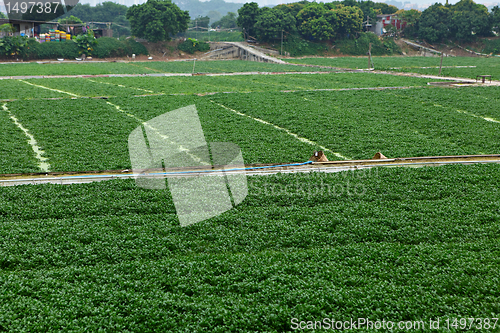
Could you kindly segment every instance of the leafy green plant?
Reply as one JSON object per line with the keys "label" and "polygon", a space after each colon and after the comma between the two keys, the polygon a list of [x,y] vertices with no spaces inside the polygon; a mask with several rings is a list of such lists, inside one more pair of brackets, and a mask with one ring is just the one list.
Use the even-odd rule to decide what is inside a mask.
{"label": "leafy green plant", "polygon": [[284,47],[283,45],[284,52],[288,53],[292,56],[315,55],[320,55],[328,51],[328,45],[320,43],[316,43],[303,39],[296,35],[291,34],[287,36],[284,42]]}
{"label": "leafy green plant", "polygon": [[200,42],[196,39],[192,38],[188,38],[188,39],[178,45],[178,49],[185,52],[192,54],[197,51],[205,52],[209,50],[210,48],[209,44],[204,42]]}
{"label": "leafy green plant", "polygon": [[371,51],[372,55],[384,55],[401,54],[401,49],[394,43],[393,39],[387,39],[384,41],[379,38],[379,37],[372,33],[360,33],[358,38],[352,39],[347,39],[339,40],[335,42],[335,50],[337,50],[341,53],[347,55],[367,55],[370,43],[372,43],[372,49]]}
{"label": "leafy green plant", "polygon": [[79,54],[84,54],[91,57],[93,50],[94,52],[94,48],[98,42],[97,41],[92,30],[89,30],[86,34],[82,34],[77,36],[73,36],[73,40],[76,44],[78,46],[78,50]]}
{"label": "leafy green plant", "polygon": [[[446,319],[464,311],[477,318],[498,317],[499,222],[498,191],[500,184],[500,165],[487,165],[416,168],[395,168],[328,174],[288,174],[248,177],[248,197],[236,209],[187,228],[180,227],[175,217],[175,207],[168,191],[155,191],[138,188],[132,180],[117,180],[88,184],[0,187],[0,232],[3,251],[0,260],[0,297],[1,325],[7,331],[107,330],[153,332],[157,331],[270,332],[291,331],[291,318],[349,320],[354,315],[359,318],[401,320]],[[348,184],[367,190],[363,196],[326,190]]]}
{"label": "leafy green plant", "polygon": [[26,46],[28,42],[28,38],[24,36],[6,36],[0,39],[0,54],[4,55],[8,57],[16,57],[22,55],[25,50]]}

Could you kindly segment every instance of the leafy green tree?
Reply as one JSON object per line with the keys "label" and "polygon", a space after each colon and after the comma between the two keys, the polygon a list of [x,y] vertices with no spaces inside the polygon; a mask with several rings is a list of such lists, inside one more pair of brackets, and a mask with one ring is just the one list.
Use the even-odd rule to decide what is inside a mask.
{"label": "leafy green tree", "polygon": [[127,10],[126,18],[131,22],[131,30],[132,34],[138,37],[145,38],[151,42],[170,40],[171,36],[184,31],[188,28],[188,24],[190,20],[189,12],[180,10],[178,6],[174,4],[169,0],[149,0],[145,3],[140,5],[134,5]]}
{"label": "leafy green tree", "polygon": [[282,31],[294,33],[296,30],[296,20],[291,13],[286,13],[279,9],[273,8],[272,9],[266,10],[259,16],[255,26],[257,30],[257,36],[260,40],[267,41],[281,38]]}
{"label": "leafy green tree", "polygon": [[258,19],[263,10],[259,8],[258,4],[255,1],[250,3],[245,3],[245,5],[238,10],[238,15],[237,22],[238,26],[243,29],[243,37],[247,38],[248,35],[253,37],[257,36],[257,31],[255,27]]}
{"label": "leafy green tree", "polygon": [[118,38],[121,37],[125,36],[129,36],[131,32],[130,24],[131,23],[127,20],[125,15],[118,15],[113,21],[112,28],[113,32],[113,36]]}
{"label": "leafy green tree", "polygon": [[474,37],[474,35],[481,36],[487,36],[491,35],[492,24],[487,9],[484,5],[474,3],[472,0],[462,0],[450,7],[452,11],[450,26],[450,35],[458,40],[471,41]]}
{"label": "leafy green tree", "polygon": [[353,6],[341,6],[336,9],[335,12],[337,16],[339,24],[339,28],[337,30],[337,35],[340,36],[345,37],[354,33],[362,30],[363,13],[359,7]]}
{"label": "leafy green tree", "polygon": [[274,8],[282,11],[285,13],[289,13],[294,17],[296,18],[298,14],[308,3],[307,1],[303,1],[294,3],[286,4],[281,4],[274,7]]}
{"label": "leafy green tree", "polygon": [[94,7],[92,20],[99,22],[111,22],[117,17],[121,15],[126,15],[128,7],[111,1],[107,1],[100,4],[98,4]]}
{"label": "leafy green tree", "polygon": [[[379,12],[379,14],[393,14],[397,12],[398,10],[399,9],[395,6],[380,2],[377,2],[373,4],[373,8]],[[363,3],[363,1],[360,2]]]}
{"label": "leafy green tree", "polygon": [[297,23],[301,34],[308,39],[327,40],[334,37],[339,24],[336,16],[333,10],[329,10],[321,4],[314,3],[307,6],[300,11],[297,16]]}
{"label": "leafy green tree", "polygon": [[500,33],[500,8],[499,6],[494,6],[490,15],[490,22],[494,31],[495,31],[498,33]]}
{"label": "leafy green tree", "polygon": [[237,22],[236,13],[230,12],[228,14],[224,16],[219,20],[215,22],[211,25],[213,29],[214,28],[218,27],[229,29],[236,28],[237,26]]}
{"label": "leafy green tree", "polygon": [[198,17],[192,20],[191,21],[189,25],[191,27],[208,28],[210,20],[210,17],[206,16],[202,17],[203,16],[198,16]]}
{"label": "leafy green tree", "polygon": [[59,19],[58,22],[60,24],[81,24],[83,23],[81,19],[72,15],[71,15],[68,17]]}
{"label": "leafy green tree", "polygon": [[418,33],[419,37],[432,43],[438,41],[442,40],[450,36],[449,26],[451,19],[452,13],[450,8],[446,7],[439,3],[436,3],[423,11],[418,24]]}
{"label": "leafy green tree", "polygon": [[418,22],[422,13],[415,9],[406,10],[402,9],[396,12],[396,13],[401,20],[406,23],[403,33],[407,36],[414,36],[418,32],[417,25]]}
{"label": "leafy green tree", "polygon": [[80,18],[84,22],[114,22],[118,16],[125,16],[128,9],[128,7],[124,5],[119,4],[109,1],[107,1],[94,7],[93,7],[88,4],[83,4],[78,3],[69,13],[61,16],[61,18],[65,18],[71,15]]}
{"label": "leafy green tree", "polygon": [[0,12],[0,19],[3,19],[8,18],[2,13],[4,12]]}
{"label": "leafy green tree", "polygon": [[[78,3],[71,11],[71,15],[75,15],[74,16],[79,18],[84,22],[88,22],[93,21],[94,9],[96,7],[91,7],[90,4],[84,4]],[[70,16],[70,14],[65,15],[61,16],[61,18],[64,18]]]}
{"label": "leafy green tree", "polygon": [[6,23],[1,25],[0,26],[0,32],[7,34],[15,32],[15,28],[10,23]]}

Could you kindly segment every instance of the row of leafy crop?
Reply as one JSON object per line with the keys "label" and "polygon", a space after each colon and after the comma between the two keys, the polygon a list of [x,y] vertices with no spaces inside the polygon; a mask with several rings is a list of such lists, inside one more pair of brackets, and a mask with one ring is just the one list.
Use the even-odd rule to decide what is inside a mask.
{"label": "row of leafy crop", "polygon": [[[498,98],[491,97],[498,89],[492,88],[463,88],[459,90],[438,88],[418,88],[406,90],[277,93],[219,94],[211,96],[156,96],[129,98],[62,100],[25,100],[8,103],[8,107],[30,131],[45,150],[53,171],[80,171],[130,168],[127,144],[128,136],[140,123],[170,111],[193,104],[197,107],[207,142],[232,142],[240,146],[246,163],[276,163],[306,161],[314,150],[321,150],[320,145],[352,159],[371,158],[378,150],[389,157],[477,154],[496,154],[500,149],[499,123],[488,119],[500,120],[499,110],[490,106],[498,104]],[[278,126],[317,144],[310,145],[273,126]],[[326,152],[329,159],[337,159],[331,152]],[[248,116],[237,115],[234,111],[243,113]],[[264,120],[274,125],[263,123],[257,120]]]}
{"label": "row of leafy crop", "polygon": [[[499,123],[476,117],[476,113],[499,120],[497,109],[485,99],[499,91],[497,87],[461,88],[457,90],[442,88],[398,90],[388,91],[301,92],[292,94],[272,93],[247,94],[235,96],[220,94],[208,97],[216,102],[253,117],[263,119],[325,146],[333,151],[354,159],[371,158],[378,150],[389,157],[474,154],[494,154],[500,152],[500,140]],[[469,98],[474,109],[463,110],[462,99]],[[435,100],[444,95],[445,105],[436,105]]]}
{"label": "row of leafy crop", "polygon": [[[19,80],[2,80],[1,83],[0,96],[0,100],[20,99],[41,98],[54,98],[67,96],[66,94],[37,87],[31,85]],[[32,83],[36,84],[36,80]]]}
{"label": "row of leafy crop", "polygon": [[499,268],[500,166],[496,165],[454,166],[412,169],[386,168],[331,174],[304,174],[249,177],[249,195],[239,206],[221,215],[186,228],[179,227],[169,192],[140,189],[130,179],[91,184],[24,186],[0,189],[0,241],[3,249],[0,262],[3,272],[0,276],[0,326],[7,331],[103,329],[141,331],[195,331],[208,330],[216,332],[291,331],[292,318],[303,320],[366,318],[373,320],[424,320],[452,317],[499,317],[497,296],[500,292],[497,274]]}
{"label": "row of leafy crop", "polygon": [[6,104],[0,101],[0,174],[15,173],[22,172],[26,173],[39,171],[34,153],[28,143],[28,139],[22,130],[17,127],[7,111],[2,107]]}
{"label": "row of leafy crop", "polygon": [[[225,76],[155,77],[95,78],[88,79],[76,78],[36,79],[28,80],[31,83],[69,92],[81,96],[126,96],[158,93],[173,94],[199,94],[217,92],[257,92],[320,89],[339,89],[373,87],[427,86],[428,79],[381,75],[376,75],[369,73],[338,73],[330,74],[243,75]],[[36,96],[26,94],[25,98],[42,96],[44,91],[40,88]]]}
{"label": "row of leafy crop", "polygon": [[[8,64],[0,64],[1,72],[1,76],[32,75],[79,75],[116,74],[135,74],[158,73],[193,73],[193,61],[164,61],[114,63],[110,62],[102,63],[94,63],[90,62],[46,64],[30,63]],[[253,62],[240,60],[227,60],[225,61],[196,61],[194,68],[195,73],[253,72],[293,72],[316,71],[331,71],[331,69],[325,69],[268,63]]]}
{"label": "row of leafy crop", "polygon": [[[489,58],[465,57],[445,57],[441,66],[476,66],[473,68],[442,68],[442,75],[446,76],[474,78],[478,75],[483,74],[489,74],[496,78],[500,78],[500,58],[495,57]],[[439,75],[440,57],[373,57],[374,68],[380,70],[387,70],[396,67],[395,71],[414,72],[424,74]],[[357,58],[353,57],[339,57],[337,58],[311,58],[288,60],[293,63],[339,67],[344,68],[368,68],[368,59],[364,57]],[[436,67],[434,68],[420,68],[418,67]]]}
{"label": "row of leafy crop", "polygon": [[[127,144],[129,134],[144,121],[173,110],[193,104],[197,107],[207,142],[233,142],[241,146],[246,163],[268,163],[284,161],[305,161],[317,147],[310,146],[281,131],[277,131],[271,127],[248,118],[244,118],[222,108],[214,103],[200,97],[178,96],[154,96],[146,98],[115,98],[107,100],[85,99],[74,100],[66,99],[53,101],[39,100],[26,100],[9,103],[9,106],[24,126],[28,128],[45,150],[53,171],[75,171],[121,169],[131,168]],[[107,104],[109,100],[113,105]],[[136,116],[131,118],[128,114]]]}

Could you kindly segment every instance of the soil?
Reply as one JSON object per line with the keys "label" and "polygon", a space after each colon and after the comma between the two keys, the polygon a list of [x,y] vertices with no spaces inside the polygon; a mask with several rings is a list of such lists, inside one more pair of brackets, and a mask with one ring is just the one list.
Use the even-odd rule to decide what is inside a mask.
{"label": "soil", "polygon": [[[422,46],[434,49],[438,51],[443,52],[446,54],[449,54],[453,56],[470,57],[477,57],[476,55],[468,52],[464,50],[457,47],[452,47],[448,45],[442,44],[430,44],[422,41]],[[406,56],[417,56],[421,55],[420,51],[410,46],[400,39],[395,39],[395,43],[400,46]]]}
{"label": "soil", "polygon": [[[134,61],[152,61],[147,58],[152,56],[154,61],[166,61],[199,59],[203,56],[203,52],[198,52],[190,54],[177,50],[177,45],[182,41],[175,41],[152,43],[145,41],[139,41],[148,49],[149,55],[137,55]],[[477,57],[477,55],[466,51],[460,48],[442,44],[429,44],[422,41],[422,45],[454,56],[473,57]],[[400,39],[395,39],[395,43],[400,46],[403,51],[403,56],[417,56],[421,55],[418,50],[408,45]],[[131,56],[116,58],[95,58],[92,60],[87,60],[87,62],[96,61],[108,61],[112,62],[121,61],[132,61]],[[332,52],[326,52],[326,53],[315,57],[353,57],[350,55],[345,55]],[[469,49],[482,49],[482,44],[481,40],[476,42],[462,45]],[[308,58],[316,56],[310,55],[302,57],[279,57],[282,58]],[[30,62],[49,61],[55,61],[55,59],[50,59],[40,60],[31,60]],[[270,44],[262,43],[257,46],[272,48]],[[488,39],[496,39],[500,37],[494,37]],[[16,61],[15,59],[9,61]],[[22,60],[17,61],[22,62]]]}

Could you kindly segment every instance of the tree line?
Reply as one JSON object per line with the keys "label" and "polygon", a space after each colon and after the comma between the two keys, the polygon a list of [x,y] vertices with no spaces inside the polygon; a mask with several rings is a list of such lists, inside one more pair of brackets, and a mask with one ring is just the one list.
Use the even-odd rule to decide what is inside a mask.
{"label": "tree line", "polygon": [[383,3],[378,3],[371,1],[344,0],[327,3],[320,3],[304,1],[288,4],[279,5],[272,8],[265,7],[260,8],[256,2],[246,3],[238,12],[237,24],[241,27],[246,38],[253,38],[263,41],[268,41],[281,38],[281,33],[292,34],[300,34],[304,39],[320,41],[324,40],[348,38],[363,30],[363,23],[375,22],[377,14],[391,14],[397,12],[399,8]]}
{"label": "tree line", "polygon": [[[408,37],[420,38],[432,43],[449,39],[460,41],[471,41],[475,38],[493,36],[494,32],[500,33],[500,6],[493,7],[491,12],[483,5],[477,4],[472,0],[462,0],[453,5],[436,3],[422,12],[415,10],[399,10],[395,6],[371,1],[353,0],[345,0],[326,3],[317,3],[304,0],[299,2],[279,5],[274,7],[260,7],[254,2],[247,3],[238,9],[238,14],[231,12],[212,23],[211,28],[241,28],[244,39],[253,39],[261,41],[272,41],[291,34],[313,41],[321,41],[338,39],[353,38],[369,24],[376,25],[377,15],[384,14],[395,14],[406,23],[404,30],[400,31],[394,27],[388,27],[395,33],[401,33]],[[67,14],[60,18],[61,23],[98,22],[113,22],[112,26],[115,36],[133,35],[154,42],[167,40],[179,33],[196,26],[208,29],[211,18],[207,15],[191,19],[188,11],[180,9],[178,5],[169,0],[148,0],[146,3],[129,7],[108,1],[93,7],[87,4],[78,4]],[[215,4],[222,0],[212,0]],[[189,3],[197,0],[184,0]]]}
{"label": "tree line", "polygon": [[484,5],[478,4],[471,0],[463,0],[453,5],[436,3],[424,10],[416,21],[412,30],[413,35],[417,36],[429,42],[436,42],[448,39],[453,39],[459,41],[471,41],[476,37],[488,37],[493,36],[493,31],[500,34],[500,9],[497,5],[490,13]]}
{"label": "tree line", "polygon": [[500,9],[497,5],[490,13],[485,5],[477,4],[472,0],[463,0],[453,5],[436,3],[422,12],[414,9],[410,10],[399,10],[395,6],[369,1],[344,0],[327,3],[320,3],[304,1],[281,5],[271,8],[259,8],[258,4],[254,2],[245,4],[238,12],[237,24],[241,27],[245,38],[252,38],[262,41],[268,41],[281,38],[281,33],[292,34],[298,34],[304,39],[316,41],[351,38],[357,33],[363,31],[368,24],[376,24],[377,15],[384,14],[394,14],[405,23],[403,32],[392,26],[387,27],[388,32],[401,33],[409,37],[415,37],[423,39],[431,43],[448,39],[460,41],[471,41],[476,37],[485,37],[494,36],[494,32],[500,33]]}

